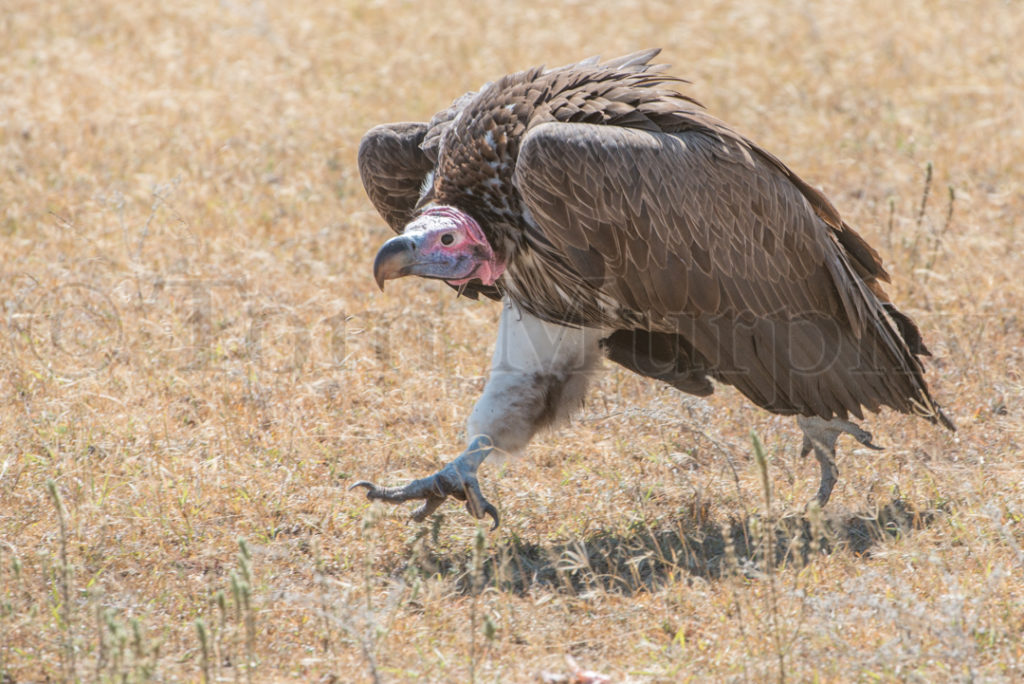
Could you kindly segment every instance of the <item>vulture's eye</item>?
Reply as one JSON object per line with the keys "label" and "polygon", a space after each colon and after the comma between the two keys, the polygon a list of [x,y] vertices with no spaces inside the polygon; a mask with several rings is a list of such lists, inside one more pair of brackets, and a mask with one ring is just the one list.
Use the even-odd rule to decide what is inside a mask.
{"label": "vulture's eye", "polygon": [[442,235],[440,239],[442,244],[446,246],[451,245],[454,241],[454,237],[451,233],[447,233]]}

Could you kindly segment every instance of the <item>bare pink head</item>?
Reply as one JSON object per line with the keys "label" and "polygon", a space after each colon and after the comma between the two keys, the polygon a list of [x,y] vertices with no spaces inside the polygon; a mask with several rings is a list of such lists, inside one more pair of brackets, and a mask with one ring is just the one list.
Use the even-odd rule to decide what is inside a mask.
{"label": "bare pink head", "polygon": [[406,226],[402,234],[386,242],[379,251],[374,261],[374,276],[382,290],[384,281],[408,275],[418,275],[422,277],[442,279],[454,285],[461,285],[477,279],[486,285],[492,285],[503,274],[505,266],[495,253],[477,222],[465,212],[449,206],[440,205],[428,208]]}

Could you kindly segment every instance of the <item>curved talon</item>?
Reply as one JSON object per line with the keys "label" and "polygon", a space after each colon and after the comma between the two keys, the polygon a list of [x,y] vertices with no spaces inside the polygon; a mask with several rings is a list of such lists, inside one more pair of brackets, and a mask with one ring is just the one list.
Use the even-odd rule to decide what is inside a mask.
{"label": "curved talon", "polygon": [[[483,513],[492,517],[493,523],[490,529],[491,532],[497,529],[500,523],[500,517],[497,509],[493,505],[488,502],[485,502]],[[483,518],[481,514],[480,518]]]}
{"label": "curved talon", "polygon": [[474,480],[467,484],[462,496],[456,498],[465,499],[465,507],[467,511],[477,519],[482,519],[488,515],[492,518],[493,523],[490,529],[492,531],[498,527],[500,522],[498,511],[490,502],[485,499],[480,491],[478,483]]}
{"label": "curved talon", "polygon": [[401,488],[392,488],[382,487],[371,482],[363,480],[354,483],[348,487],[348,492],[358,487],[363,487],[367,489],[366,496],[368,500],[382,500],[396,503],[404,501],[410,498],[420,498],[412,493],[408,492],[408,486]]}
{"label": "curved talon", "polygon": [[465,502],[465,509],[477,519],[481,519],[489,515],[493,521],[491,532],[499,526],[500,518],[498,511],[482,494],[478,481],[475,476],[464,477],[459,473],[455,473],[461,489],[457,488],[452,484],[453,489],[447,492],[450,496]]}

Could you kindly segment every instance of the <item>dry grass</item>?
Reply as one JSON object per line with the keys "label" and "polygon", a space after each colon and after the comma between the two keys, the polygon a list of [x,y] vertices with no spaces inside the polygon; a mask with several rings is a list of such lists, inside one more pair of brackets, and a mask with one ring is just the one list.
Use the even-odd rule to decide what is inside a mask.
{"label": "dry grass", "polygon": [[[1017,2],[699,3],[589,3],[333,2],[298,11],[263,2],[13,2],[0,15],[0,231],[2,238],[0,400],[0,681],[159,679],[382,681],[530,681],[542,670],[566,672],[564,654],[619,681],[750,680],[1009,680],[1024,677],[1024,491],[1022,398],[1024,155],[1024,13]],[[828,192],[845,217],[882,250],[894,274],[893,295],[920,323],[935,354],[928,377],[961,428],[954,437],[908,417],[884,413],[866,423],[887,450],[876,455],[843,440],[840,485],[823,517],[799,514],[816,485],[817,465],[798,459],[796,426],[753,408],[730,389],[702,402],[609,368],[576,425],[544,437],[506,471],[484,467],[484,488],[505,514],[500,531],[480,537],[473,519],[451,505],[432,525],[406,525],[406,510],[375,508],[345,488],[357,475],[392,481],[430,471],[459,451],[459,430],[485,379],[497,313],[494,305],[455,300],[448,288],[409,279],[378,293],[368,272],[373,252],[388,233],[362,193],[353,161],[361,132],[380,121],[425,118],[460,93],[509,70],[624,52],[658,44],[697,97]],[[772,496],[767,505],[749,433],[763,441]],[[920,211],[926,165],[934,168],[929,203]]]}

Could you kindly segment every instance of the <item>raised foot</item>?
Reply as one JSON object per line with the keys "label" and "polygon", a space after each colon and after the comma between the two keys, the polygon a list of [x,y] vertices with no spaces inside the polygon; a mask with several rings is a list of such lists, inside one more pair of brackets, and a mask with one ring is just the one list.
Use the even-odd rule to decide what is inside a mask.
{"label": "raised foot", "polygon": [[415,522],[422,522],[450,496],[465,503],[467,511],[479,520],[488,515],[493,519],[491,530],[498,528],[500,518],[497,509],[482,495],[476,475],[476,470],[493,448],[487,438],[477,438],[464,453],[433,475],[413,481],[401,487],[382,487],[368,481],[360,481],[350,485],[349,490],[360,487],[365,488],[367,499],[396,503],[423,498],[424,503],[410,515]]}
{"label": "raised foot", "polygon": [[821,479],[818,492],[809,504],[814,503],[822,507],[827,503],[838,477],[838,469],[835,463],[835,445],[840,434],[850,434],[861,444],[875,450],[883,449],[873,443],[871,434],[850,421],[837,418],[826,420],[819,417],[800,417],[796,420],[804,434],[801,450],[801,456],[805,456],[813,450],[821,468]]}

